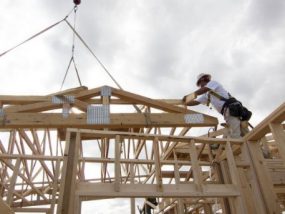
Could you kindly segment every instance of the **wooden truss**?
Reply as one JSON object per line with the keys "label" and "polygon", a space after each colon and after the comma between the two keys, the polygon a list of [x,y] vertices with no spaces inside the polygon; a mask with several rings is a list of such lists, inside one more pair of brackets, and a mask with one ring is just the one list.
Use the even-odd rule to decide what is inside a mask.
{"label": "wooden truss", "polygon": [[218,122],[216,118],[186,109],[179,100],[165,100],[153,99],[103,85],[103,87],[88,90],[85,86],[44,96],[0,96],[0,213],[29,212],[55,214],[76,214],[81,212],[81,205],[83,201],[99,200],[113,198],[130,198],[130,210],[125,213],[136,213],[136,198],[156,198],[158,202],[157,207],[145,199],[145,205],[153,208],[154,213],[188,213],[204,213],[208,214],[219,213],[247,213],[276,214],[285,210],[285,134],[284,130],[285,110],[285,103],[241,139],[227,138],[227,129],[216,130]]}

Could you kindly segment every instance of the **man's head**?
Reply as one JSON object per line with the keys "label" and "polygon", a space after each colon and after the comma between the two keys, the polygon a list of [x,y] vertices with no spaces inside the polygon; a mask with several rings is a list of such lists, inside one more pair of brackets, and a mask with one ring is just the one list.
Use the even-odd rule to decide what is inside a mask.
{"label": "man's head", "polygon": [[197,76],[197,80],[196,85],[199,87],[204,87],[211,79],[211,75],[209,74],[202,73]]}

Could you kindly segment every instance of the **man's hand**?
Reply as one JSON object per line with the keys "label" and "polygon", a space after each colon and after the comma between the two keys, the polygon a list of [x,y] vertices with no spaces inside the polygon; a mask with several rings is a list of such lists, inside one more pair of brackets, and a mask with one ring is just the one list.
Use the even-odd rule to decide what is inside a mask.
{"label": "man's hand", "polygon": [[187,102],[188,104],[191,100],[192,101],[197,98],[197,96],[195,92],[184,96],[182,100],[187,106]]}

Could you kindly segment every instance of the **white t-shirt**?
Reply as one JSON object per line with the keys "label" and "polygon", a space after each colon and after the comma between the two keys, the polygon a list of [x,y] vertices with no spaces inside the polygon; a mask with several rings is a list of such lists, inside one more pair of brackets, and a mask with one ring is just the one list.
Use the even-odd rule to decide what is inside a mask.
{"label": "white t-shirt", "polygon": [[[206,87],[215,92],[221,96],[227,99],[229,98],[229,93],[225,90],[221,84],[216,81],[209,81],[205,87]],[[210,102],[218,112],[221,112],[224,102],[224,101],[221,100],[213,95],[210,95]],[[204,104],[206,105],[208,101],[209,92],[203,94],[196,99],[199,103]]]}

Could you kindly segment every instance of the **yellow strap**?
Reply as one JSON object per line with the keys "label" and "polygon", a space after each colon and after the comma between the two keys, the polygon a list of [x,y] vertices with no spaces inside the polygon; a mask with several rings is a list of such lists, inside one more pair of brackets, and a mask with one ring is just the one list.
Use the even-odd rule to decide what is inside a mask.
{"label": "yellow strap", "polygon": [[210,104],[210,93],[208,93],[208,94],[207,104],[205,105],[209,106]]}
{"label": "yellow strap", "polygon": [[208,93],[218,98],[219,99],[225,99],[225,98],[215,92],[211,90],[208,92]]}
{"label": "yellow strap", "polygon": [[221,100],[225,99],[225,98],[215,92],[211,90],[208,92],[208,96],[207,105],[208,107],[210,105],[210,101],[211,101],[210,95],[212,95]]}

